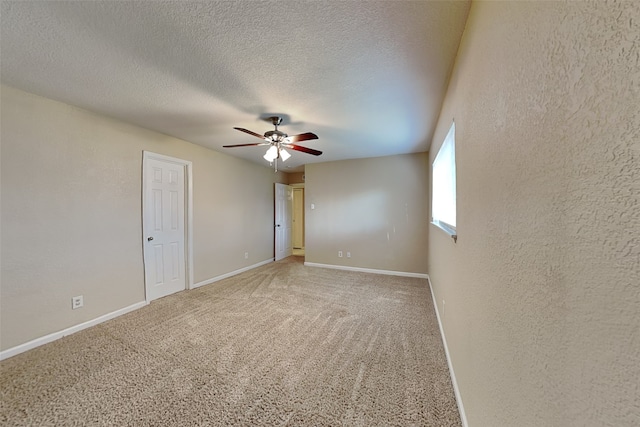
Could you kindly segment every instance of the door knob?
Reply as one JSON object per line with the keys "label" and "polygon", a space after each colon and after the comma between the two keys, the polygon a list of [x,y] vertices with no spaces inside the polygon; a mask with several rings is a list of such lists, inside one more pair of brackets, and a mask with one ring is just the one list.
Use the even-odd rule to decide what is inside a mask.
{"label": "door knob", "polygon": [[148,237],[147,240],[149,241],[151,241],[155,238],[151,237]]}

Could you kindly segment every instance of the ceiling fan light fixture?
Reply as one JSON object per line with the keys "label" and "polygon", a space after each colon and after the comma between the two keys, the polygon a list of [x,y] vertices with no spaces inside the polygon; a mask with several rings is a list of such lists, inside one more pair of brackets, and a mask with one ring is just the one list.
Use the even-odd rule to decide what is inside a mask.
{"label": "ceiling fan light fixture", "polygon": [[263,157],[266,161],[273,162],[278,156],[278,150],[276,146],[272,145],[267,151],[265,155]]}
{"label": "ceiling fan light fixture", "polygon": [[298,142],[318,139],[317,135],[311,132],[304,133],[290,136],[284,132],[277,130],[282,121],[282,117],[277,116],[270,117],[276,129],[264,133],[264,135],[242,128],[234,127],[234,129],[261,139],[262,143],[226,145],[223,145],[224,148],[258,146],[270,145],[263,158],[270,163],[275,163],[275,170],[277,173],[278,159],[282,159],[283,163],[292,156],[284,147],[294,150],[317,156],[321,155],[322,151],[317,150],[298,145]]}

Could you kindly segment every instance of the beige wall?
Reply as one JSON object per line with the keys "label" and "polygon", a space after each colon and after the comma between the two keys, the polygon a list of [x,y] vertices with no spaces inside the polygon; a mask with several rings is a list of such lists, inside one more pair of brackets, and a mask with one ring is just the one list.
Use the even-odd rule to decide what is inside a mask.
{"label": "beige wall", "polygon": [[[60,103],[2,86],[1,97],[2,124],[1,131],[2,248],[1,299],[1,350],[6,349],[98,317],[144,300],[141,217],[141,179],[142,151],[146,150],[193,161],[194,279],[195,284],[273,257],[273,182],[287,180],[284,174],[179,140],[139,128]],[[71,311],[71,296],[84,295],[84,308]],[[244,259],[244,251],[250,251],[249,260]]]}
{"label": "beige wall", "polygon": [[[428,204],[426,188],[428,188],[428,157],[426,153],[311,164],[306,166],[305,201],[306,241],[306,261],[314,263],[415,273],[426,273],[426,260],[428,221]],[[351,251],[352,258],[346,258],[346,251]],[[339,250],[343,251],[343,259],[337,256]],[[315,210],[310,209],[311,204],[315,204]]]}
{"label": "beige wall", "polygon": [[457,379],[470,426],[639,426],[640,404],[638,384],[640,377],[640,87],[640,2],[474,2],[429,157],[433,160],[453,118],[456,122],[458,234],[457,244],[434,225],[430,227],[429,269]]}
{"label": "beige wall", "polygon": [[288,184],[298,184],[306,182],[303,180],[304,172],[295,172],[293,173],[288,173]]}

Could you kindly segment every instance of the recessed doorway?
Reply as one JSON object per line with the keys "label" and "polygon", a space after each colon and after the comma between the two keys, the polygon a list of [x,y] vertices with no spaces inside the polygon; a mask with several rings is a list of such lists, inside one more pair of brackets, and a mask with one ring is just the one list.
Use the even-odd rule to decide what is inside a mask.
{"label": "recessed doorway", "polygon": [[304,256],[305,254],[304,250],[305,246],[304,237],[304,185],[300,186],[294,186],[293,191],[293,228],[292,232],[293,248],[292,255],[297,256]]}

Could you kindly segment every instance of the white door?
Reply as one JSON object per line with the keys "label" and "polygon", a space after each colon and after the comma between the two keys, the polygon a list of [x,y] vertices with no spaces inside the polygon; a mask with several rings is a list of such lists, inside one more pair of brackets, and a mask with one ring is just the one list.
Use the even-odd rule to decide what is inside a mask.
{"label": "white door", "polygon": [[275,259],[276,261],[292,255],[292,221],[293,199],[293,188],[287,185],[276,183],[275,188]]}
{"label": "white door", "polygon": [[144,179],[143,187],[144,191],[143,216],[145,276],[146,297],[149,301],[186,289],[185,243],[186,239],[185,228],[185,165],[167,160],[145,156],[143,167]]}

